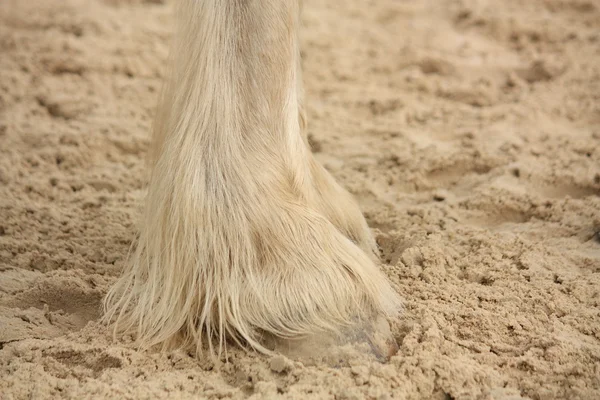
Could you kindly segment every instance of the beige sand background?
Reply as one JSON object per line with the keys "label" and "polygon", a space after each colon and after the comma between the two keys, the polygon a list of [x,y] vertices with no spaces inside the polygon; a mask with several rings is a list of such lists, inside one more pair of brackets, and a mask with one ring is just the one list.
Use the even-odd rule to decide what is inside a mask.
{"label": "beige sand background", "polygon": [[148,147],[148,132],[172,32],[170,6],[159,0],[0,0],[0,399],[93,398],[150,398],[425,399],[600,399],[600,2],[583,0],[306,0],[304,17],[303,51],[312,144],[319,159],[359,199],[381,248],[383,267],[405,300],[405,313],[392,327],[401,351],[385,365],[351,355],[337,367],[264,357],[232,349],[225,365],[193,358],[182,352],[159,354],[136,352],[127,341],[112,343],[97,322],[100,299],[119,271],[134,233],[145,186],[144,156]]}

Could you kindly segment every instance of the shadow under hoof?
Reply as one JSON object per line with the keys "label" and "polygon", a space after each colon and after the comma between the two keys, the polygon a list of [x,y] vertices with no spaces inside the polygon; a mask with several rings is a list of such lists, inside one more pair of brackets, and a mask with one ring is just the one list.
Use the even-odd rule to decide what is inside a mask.
{"label": "shadow under hoof", "polygon": [[339,367],[352,365],[358,362],[373,361],[384,363],[397,353],[399,348],[393,336],[388,322],[382,316],[373,321],[347,328],[338,334],[321,333],[300,339],[283,339],[270,336],[265,338],[265,345],[274,351],[294,360],[300,361],[307,365],[325,364],[331,367]]}

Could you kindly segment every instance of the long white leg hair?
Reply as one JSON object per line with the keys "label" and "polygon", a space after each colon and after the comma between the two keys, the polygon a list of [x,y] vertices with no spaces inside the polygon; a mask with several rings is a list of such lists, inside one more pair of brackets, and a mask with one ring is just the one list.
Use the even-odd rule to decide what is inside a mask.
{"label": "long white leg hair", "polygon": [[[179,0],[170,72],[157,112],[151,153],[152,171],[139,237],[123,273],[105,297],[105,320],[114,322],[115,332],[135,332],[140,346],[195,346],[200,353],[206,344],[213,352],[215,340],[220,353],[227,337],[265,353],[270,351],[260,342],[264,332],[283,338],[294,338],[322,331],[334,331],[374,315],[394,315],[400,306],[397,295],[369,256],[347,236],[346,225],[368,230],[360,212],[346,193],[340,204],[349,208],[327,213],[336,200],[320,201],[327,185],[342,193],[331,177],[323,179],[301,134],[298,99],[299,87],[298,1],[288,0]],[[374,245],[369,234],[365,234],[367,247]],[[343,218],[359,222],[343,224]]]}

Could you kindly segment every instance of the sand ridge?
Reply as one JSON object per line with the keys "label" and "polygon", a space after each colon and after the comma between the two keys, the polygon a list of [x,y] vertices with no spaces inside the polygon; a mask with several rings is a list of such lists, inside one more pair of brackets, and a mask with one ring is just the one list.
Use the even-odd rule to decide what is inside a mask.
{"label": "sand ridge", "polygon": [[584,0],[490,0],[306,1],[303,18],[302,48],[311,144],[320,162],[357,197],[378,240],[384,269],[405,301],[404,315],[391,326],[401,350],[386,364],[374,362],[349,349],[343,365],[309,364],[278,357],[270,358],[231,349],[222,365],[181,352],[162,354],[137,352],[126,338],[115,344],[98,322],[100,300],[122,266],[135,231],[146,182],[145,156],[153,110],[164,70],[172,24],[170,4],[159,0],[5,0],[0,3],[0,399],[90,398],[487,399],[596,399],[600,391],[600,2]]}

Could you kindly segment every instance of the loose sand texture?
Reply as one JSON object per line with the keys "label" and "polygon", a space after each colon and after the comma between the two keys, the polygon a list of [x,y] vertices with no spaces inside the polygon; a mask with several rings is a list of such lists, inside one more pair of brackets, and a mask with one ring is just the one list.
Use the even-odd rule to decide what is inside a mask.
{"label": "loose sand texture", "polygon": [[381,247],[382,267],[404,299],[405,311],[391,327],[401,349],[384,365],[353,353],[351,347],[340,365],[301,362],[279,356],[269,358],[230,347],[225,364],[192,357],[182,351],[166,354],[136,351],[129,340],[114,342],[98,322],[101,298],[120,271],[137,226],[147,178],[145,159],[153,111],[164,73],[173,20],[171,3],[158,0],[0,0],[0,399],[92,398],[169,399],[189,398],[384,399],[599,399],[600,387],[600,2],[596,0],[305,0],[302,48],[311,144],[318,158],[358,199]]}

